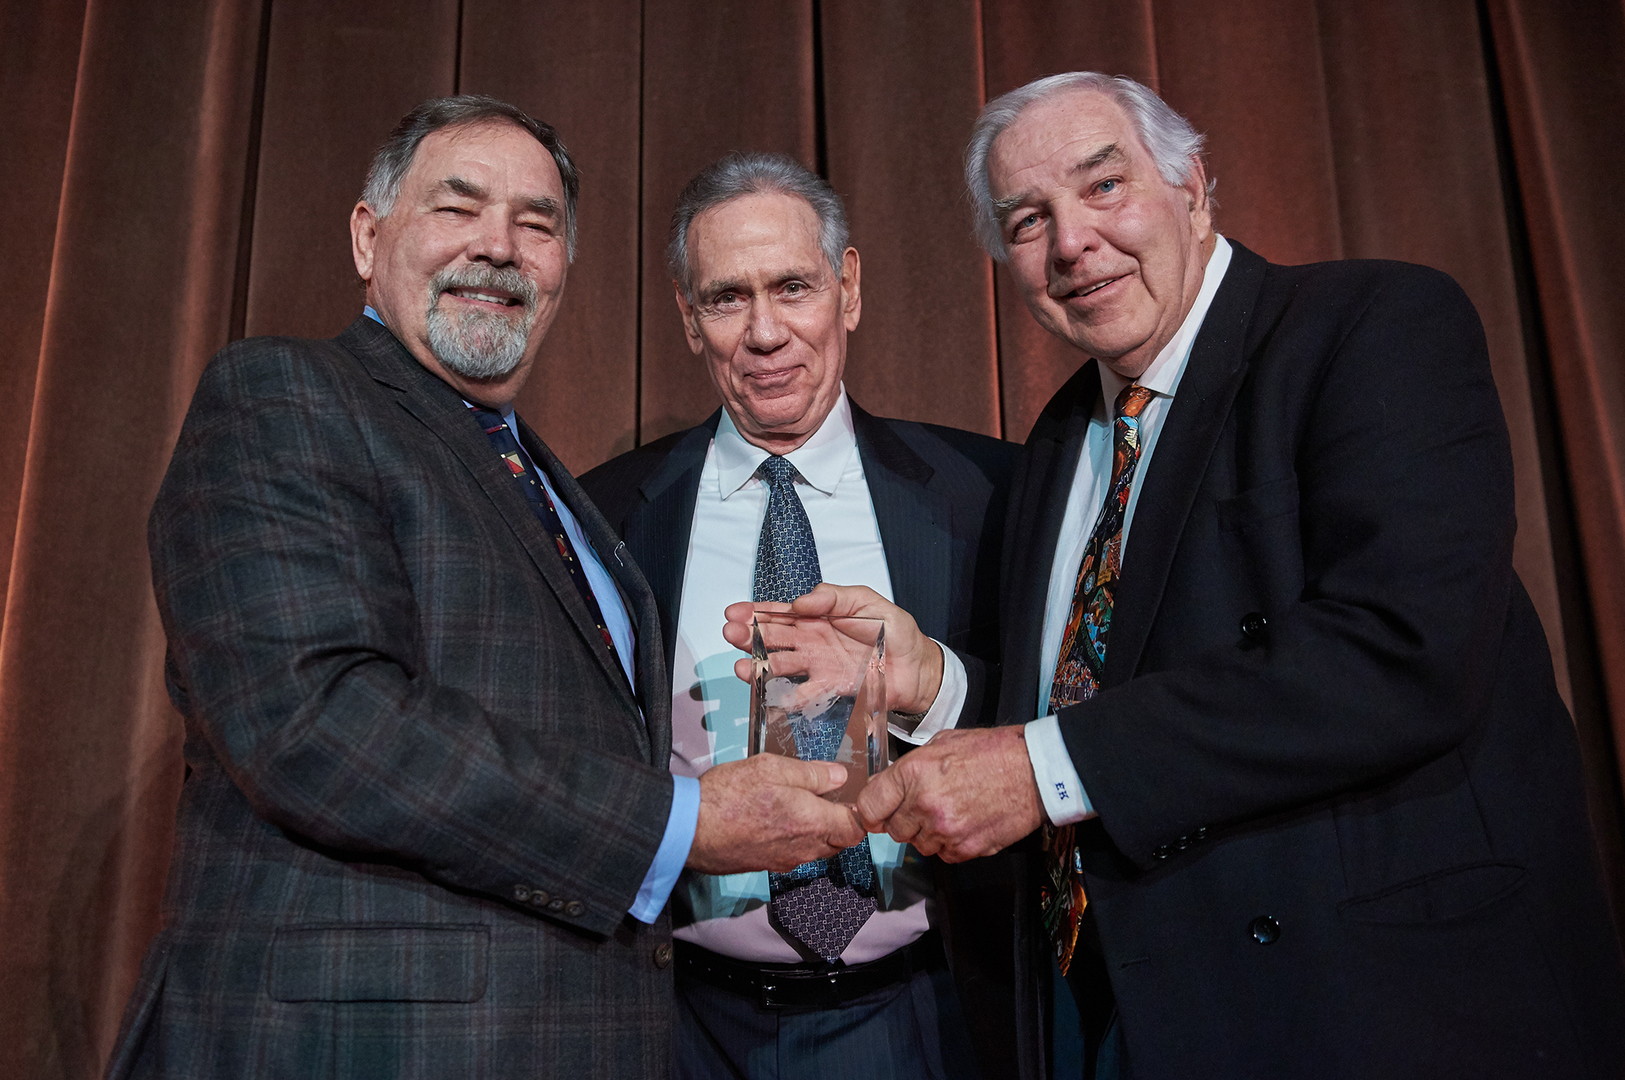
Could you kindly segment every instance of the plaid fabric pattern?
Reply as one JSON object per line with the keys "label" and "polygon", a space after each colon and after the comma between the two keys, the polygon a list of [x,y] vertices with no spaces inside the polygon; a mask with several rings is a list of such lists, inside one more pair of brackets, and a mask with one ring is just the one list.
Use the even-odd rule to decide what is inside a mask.
{"label": "plaid fabric pattern", "polygon": [[[428,373],[381,327],[363,318],[333,342],[262,338],[230,345],[205,370],[149,524],[155,589],[170,646],[170,692],[186,723],[188,764],[163,921],[130,1006],[110,1076],[659,1076],[668,1068],[672,972],[657,962],[670,924],[640,925],[626,916],[663,835],[671,801],[669,703],[656,694],[640,710],[543,528],[454,390]],[[638,665],[653,686],[667,682],[654,599],[630,560],[606,559],[638,628]],[[619,542],[554,456],[521,425],[519,434],[602,552]]]}
{"label": "plaid fabric pattern", "polygon": [[527,501],[553,542],[572,582],[587,608],[604,645],[617,664],[619,660],[613,637],[607,627],[601,609],[547,488],[526,461],[517,440],[501,413],[469,404],[470,413],[479,422],[489,441],[519,485]]}

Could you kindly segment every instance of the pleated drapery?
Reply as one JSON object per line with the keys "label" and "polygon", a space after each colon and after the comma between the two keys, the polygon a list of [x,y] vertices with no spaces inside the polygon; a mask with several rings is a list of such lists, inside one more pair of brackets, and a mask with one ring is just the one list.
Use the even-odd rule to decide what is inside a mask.
{"label": "pleated drapery", "polygon": [[1039,75],[1088,67],[1152,84],[1207,135],[1221,231],[1278,262],[1377,256],[1426,263],[1453,274],[1479,307],[1513,444],[1519,522],[1514,561],[1540,612],[1583,745],[1592,810],[1617,908],[1625,893],[1618,747],[1625,738],[1625,305],[1625,220],[1612,189],[1625,168],[1625,6],[1617,0],[1242,0],[1221,6],[1188,0],[793,0],[761,2],[318,0],[0,0],[0,149],[11,196],[0,208],[0,590],[0,1077],[89,1078],[100,1072],[157,916],[181,775],[180,725],[162,690],[163,639],[150,589],[144,522],[202,364],[229,339],[265,333],[332,336],[360,311],[345,222],[373,150],[398,118],[425,96],[492,92],[557,125],[582,166],[581,241],[561,312],[517,407],[576,471],[704,417],[715,395],[683,338],[663,260],[671,203],[692,173],[728,149],[784,150],[821,171],[846,198],[863,266],[864,320],[851,340],[847,385],[868,410],[1021,438],[1079,357],[1035,327],[1008,279],[973,243],[959,158],[982,102]]}

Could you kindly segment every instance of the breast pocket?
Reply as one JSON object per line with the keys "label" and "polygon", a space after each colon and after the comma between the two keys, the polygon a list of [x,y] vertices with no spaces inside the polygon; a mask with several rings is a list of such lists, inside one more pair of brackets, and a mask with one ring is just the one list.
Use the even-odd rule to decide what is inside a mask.
{"label": "breast pocket", "polygon": [[476,924],[306,924],[277,928],[273,937],[269,970],[269,995],[278,1002],[476,1002],[484,996],[489,972],[490,928]]}
{"label": "breast pocket", "polygon": [[1235,533],[1279,523],[1281,519],[1291,515],[1295,518],[1299,508],[1299,492],[1297,478],[1294,474],[1250,489],[1216,504],[1216,510],[1220,531]]}

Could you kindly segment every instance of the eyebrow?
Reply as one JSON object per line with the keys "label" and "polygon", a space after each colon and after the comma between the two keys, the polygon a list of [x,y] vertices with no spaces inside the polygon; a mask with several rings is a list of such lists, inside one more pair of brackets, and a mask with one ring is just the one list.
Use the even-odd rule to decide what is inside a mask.
{"label": "eyebrow", "polygon": [[1123,160],[1127,157],[1117,143],[1111,143],[1098,149],[1070,170],[1075,174],[1090,171],[1109,162]]}
{"label": "eyebrow", "polygon": [[[1119,144],[1111,143],[1099,148],[1075,165],[1070,171],[1073,175],[1087,173],[1109,162],[1125,160],[1126,156]],[[1028,201],[1031,197],[1031,192],[1020,192],[1001,199],[995,199],[992,204],[998,217],[1002,218]]]}
{"label": "eyebrow", "polygon": [[435,191],[447,191],[458,196],[467,198],[478,199],[486,197],[487,193],[483,187],[461,176],[453,175],[441,180],[436,186]]}
{"label": "eyebrow", "polygon": [[[488,198],[488,191],[480,185],[461,176],[453,175],[441,180],[436,186],[435,191],[449,192],[460,197],[478,200]],[[522,204],[525,209],[536,213],[557,216],[560,210],[558,201],[548,196],[538,196],[524,200]]]}
{"label": "eyebrow", "polygon": [[725,292],[743,290],[743,283],[737,279],[721,279],[707,282],[695,290],[695,295],[705,301]]}
{"label": "eyebrow", "polygon": [[[707,299],[728,291],[748,291],[749,285],[745,280],[738,278],[712,280],[696,288],[695,295]],[[790,281],[805,281],[811,286],[818,276],[817,271],[804,267],[787,269],[772,276],[769,282],[769,287],[778,287]],[[817,265],[828,265],[821,262]]]}

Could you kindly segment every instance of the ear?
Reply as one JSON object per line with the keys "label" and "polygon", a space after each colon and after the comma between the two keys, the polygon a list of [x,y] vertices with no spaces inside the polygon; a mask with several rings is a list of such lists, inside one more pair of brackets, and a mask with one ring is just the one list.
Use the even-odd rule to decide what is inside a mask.
{"label": "ear", "polygon": [[680,313],[687,341],[694,355],[701,355],[704,343],[699,331],[697,314],[692,304],[687,299],[681,282],[673,279],[675,297]]}
{"label": "ear", "polygon": [[350,216],[350,229],[352,240],[352,254],[358,275],[370,285],[375,263],[378,219],[373,210],[365,201],[356,203]]}
{"label": "ear", "polygon": [[842,314],[846,331],[851,332],[857,328],[861,315],[861,306],[860,262],[859,255],[855,248],[848,247],[843,254],[841,274]]}
{"label": "ear", "polygon": [[1212,232],[1212,213],[1207,188],[1208,183],[1203,164],[1199,158],[1193,156],[1190,160],[1192,166],[1190,174],[1181,186],[1186,193],[1193,224],[1199,236],[1205,239],[1208,234]]}

